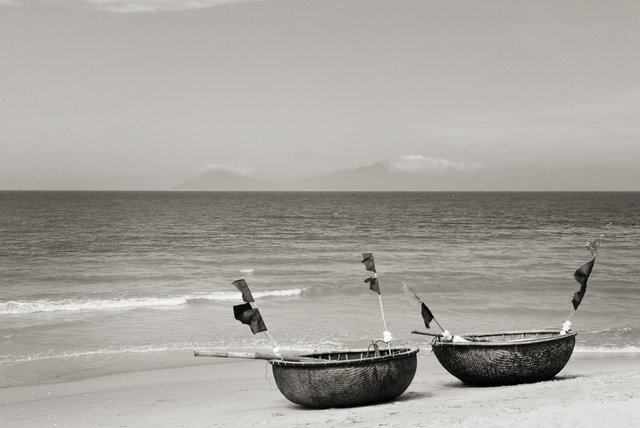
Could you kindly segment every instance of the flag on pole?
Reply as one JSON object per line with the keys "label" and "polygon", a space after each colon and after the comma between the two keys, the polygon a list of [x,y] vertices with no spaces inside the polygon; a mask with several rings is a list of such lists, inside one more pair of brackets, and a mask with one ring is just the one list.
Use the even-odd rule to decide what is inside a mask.
{"label": "flag on pole", "polygon": [[232,283],[242,294],[243,301],[248,303],[250,302],[254,302],[254,300],[248,285],[244,279],[240,279],[232,282]]}
{"label": "flag on pole", "polygon": [[367,271],[376,272],[373,255],[372,253],[362,253],[363,258],[362,263],[365,264],[365,268]]}
{"label": "flag on pole", "polygon": [[379,286],[378,279],[374,277],[371,277],[364,280],[365,283],[369,283],[369,287],[372,291],[377,292],[380,296],[380,291]]}
{"label": "flag on pole", "polygon": [[430,327],[430,322],[434,320],[435,318],[430,310],[413,289],[405,283],[403,285],[403,289],[408,296],[420,306],[421,314],[425,324],[425,326],[428,330]]}
{"label": "flag on pole", "polygon": [[251,330],[254,335],[260,332],[267,331],[266,325],[265,324],[258,309],[252,307],[250,303],[243,303],[245,304],[237,305],[233,306],[234,315],[235,319],[241,322],[241,323],[249,325]]}
{"label": "flag on pole", "polygon": [[432,313],[428,307],[423,303],[425,302],[421,302],[421,314],[425,324],[425,326],[428,330],[430,327],[430,323],[434,318],[433,314]]}
{"label": "flag on pole", "polygon": [[595,261],[595,256],[593,259],[582,266],[576,270],[574,274],[574,278],[581,284],[580,290],[575,293],[572,299],[572,303],[575,311],[581,303],[583,297],[586,292],[587,285],[587,281],[590,275],[594,265]]}

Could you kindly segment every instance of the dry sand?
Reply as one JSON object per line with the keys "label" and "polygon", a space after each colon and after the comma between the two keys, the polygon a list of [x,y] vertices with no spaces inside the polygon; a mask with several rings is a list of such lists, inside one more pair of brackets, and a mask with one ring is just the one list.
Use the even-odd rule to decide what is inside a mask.
{"label": "dry sand", "polygon": [[265,361],[184,357],[185,367],[139,371],[43,385],[17,386],[0,389],[0,427],[160,427],[265,426],[269,427],[312,426],[417,427],[476,426],[561,427],[623,427],[640,426],[640,354],[574,354],[566,368],[552,381],[513,386],[480,388],[463,385],[443,369],[429,350],[422,350],[418,355],[418,369],[415,379],[406,392],[397,399],[387,403],[356,408],[316,410],[293,405],[280,394],[273,379],[271,368]]}

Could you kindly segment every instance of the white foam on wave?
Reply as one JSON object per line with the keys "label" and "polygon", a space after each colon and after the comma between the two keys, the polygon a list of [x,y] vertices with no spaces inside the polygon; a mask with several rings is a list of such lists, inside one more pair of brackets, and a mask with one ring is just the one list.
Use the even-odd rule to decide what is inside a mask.
{"label": "white foam on wave", "polygon": [[[0,302],[0,315],[15,315],[42,312],[73,311],[92,311],[125,310],[139,308],[166,307],[174,307],[197,301],[224,301],[241,300],[241,292],[213,292],[209,293],[198,293],[186,295],[155,297],[131,297],[115,299],[91,299],[87,298],[51,300],[21,300]],[[294,296],[302,294],[305,289],[295,289],[267,291],[252,293],[255,298]]]}
{"label": "white foam on wave", "polygon": [[576,346],[575,352],[580,353],[640,353],[640,346],[621,346],[623,347],[615,346]]}
{"label": "white foam on wave", "polygon": [[[220,350],[244,350],[249,351],[258,349],[267,352],[271,352],[271,343],[262,337],[257,340],[252,338],[251,340],[238,340],[227,342],[189,342],[147,345],[135,345],[107,348],[98,348],[61,352],[52,350],[24,355],[0,355],[0,364],[7,363],[27,363],[51,360],[60,360],[85,357],[96,357],[151,353],[176,352],[213,349]],[[339,343],[331,341],[324,341],[317,343],[300,343],[281,346],[282,352],[301,353],[310,352],[316,350],[328,350],[338,348],[344,348]]]}
{"label": "white foam on wave", "polygon": [[592,333],[608,333],[615,332],[613,333],[620,332],[628,332],[632,330],[632,328],[630,327],[614,327],[610,328],[603,329],[597,330],[593,330],[589,332]]}
{"label": "white foam on wave", "polygon": [[111,355],[115,355],[131,353],[136,354],[145,353],[192,350],[194,348],[193,344],[171,344],[167,345],[145,345],[117,348],[110,348],[94,349],[68,352],[54,353],[43,352],[20,356],[4,355],[0,355],[0,363],[24,363],[47,360],[52,360],[65,359],[79,357],[85,357]]}

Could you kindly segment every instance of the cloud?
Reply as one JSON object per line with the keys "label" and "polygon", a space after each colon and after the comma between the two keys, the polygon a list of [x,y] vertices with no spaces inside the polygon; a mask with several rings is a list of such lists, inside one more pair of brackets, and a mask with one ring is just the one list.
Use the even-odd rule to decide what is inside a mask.
{"label": "cloud", "polygon": [[232,165],[216,164],[211,164],[200,169],[200,174],[213,171],[220,171],[240,175],[245,176],[249,176],[255,174],[255,173],[251,168],[247,167],[241,167]]}
{"label": "cloud", "polygon": [[100,10],[119,13],[144,12],[190,10],[210,7],[225,4],[242,2],[243,1],[257,1],[255,0],[75,0],[78,1],[83,1],[90,4]]}
{"label": "cloud", "polygon": [[395,172],[407,172],[420,173],[475,170],[481,167],[480,162],[467,163],[445,159],[419,155],[402,155],[387,164],[388,169]]}
{"label": "cloud", "polygon": [[[96,9],[109,12],[118,13],[137,13],[167,11],[174,11],[198,9],[233,3],[264,1],[266,0],[66,0],[66,3],[73,3],[88,4]],[[0,5],[18,5],[25,2],[23,0],[0,0]]]}

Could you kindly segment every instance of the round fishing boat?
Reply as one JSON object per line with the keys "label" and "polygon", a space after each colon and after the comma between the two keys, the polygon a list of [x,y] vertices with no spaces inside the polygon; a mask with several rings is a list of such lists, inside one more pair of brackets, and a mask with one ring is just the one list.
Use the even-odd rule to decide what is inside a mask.
{"label": "round fishing boat", "polygon": [[402,394],[408,388],[416,373],[418,348],[395,348],[390,349],[335,351],[331,352],[306,354],[300,356],[314,359],[318,361],[299,361],[271,360],[275,381],[282,394],[293,403],[314,408],[345,407],[360,406],[388,401]]}
{"label": "round fishing boat", "polygon": [[568,332],[562,335],[556,330],[471,334],[464,335],[465,342],[444,341],[437,336],[432,342],[432,349],[438,360],[447,371],[465,383],[478,386],[509,385],[536,382],[551,379],[564,368],[571,356],[575,345],[576,332]]}

